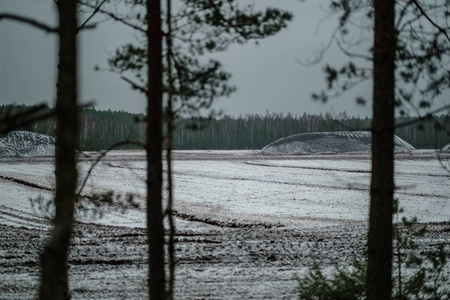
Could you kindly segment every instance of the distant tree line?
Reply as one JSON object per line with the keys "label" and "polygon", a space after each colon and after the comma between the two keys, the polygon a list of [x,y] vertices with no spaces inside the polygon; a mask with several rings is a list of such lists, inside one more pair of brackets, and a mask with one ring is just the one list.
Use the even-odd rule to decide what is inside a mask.
{"label": "distant tree line", "polygon": [[[175,135],[174,147],[178,149],[259,149],[276,140],[287,136],[299,133],[345,131],[370,130],[371,118],[350,117],[344,112],[333,117],[330,113],[315,115],[308,114],[298,115],[278,113],[268,113],[264,115],[254,114],[236,117],[225,116],[218,119],[209,120],[202,118],[179,119],[177,131]],[[410,125],[400,127],[395,131],[398,136],[419,149],[427,149],[440,148],[450,142],[448,133],[438,128],[434,122],[437,121],[448,128],[450,124],[450,115],[435,116],[435,120],[413,123],[418,117],[400,117],[396,119],[397,124],[414,123]],[[200,130],[191,130],[190,128],[203,128]]]}
{"label": "distant tree line", "polygon": [[[79,123],[80,127],[79,134],[79,146],[81,150],[90,151],[96,151],[106,149],[117,142],[125,140],[133,140],[143,142],[145,141],[145,125],[143,121],[144,114],[134,114],[123,111],[101,111],[94,108],[82,110],[79,115]],[[46,134],[51,136],[55,136],[55,122],[54,118],[44,119],[19,129]],[[30,108],[30,106],[22,105],[4,105],[0,107],[0,117],[11,114],[20,112]],[[134,148],[135,146],[121,146],[121,149]],[[48,112],[54,108],[47,108]]]}
{"label": "distant tree line", "polygon": [[[173,145],[174,149],[260,149],[266,145],[280,138],[299,133],[343,131],[369,130],[371,123],[371,118],[350,117],[344,112],[334,116],[329,113],[316,115],[306,113],[299,115],[268,112],[264,115],[256,114],[248,114],[244,116],[232,117],[227,115],[217,118],[194,117],[177,119]],[[96,151],[105,149],[117,142],[125,140],[145,141],[145,114],[134,114],[123,111],[102,111],[94,109],[86,109],[80,113],[80,133],[79,137],[81,150],[90,151]],[[436,121],[448,128],[450,124],[450,114],[442,114],[433,120],[415,123],[416,117],[405,116],[396,118],[396,124],[413,123],[407,126],[402,126],[396,129],[397,135],[418,149],[436,149],[450,143],[450,138],[448,134],[436,126]],[[53,118],[36,122],[22,129],[54,136],[55,124]],[[0,109],[1,116],[29,108],[29,106],[21,105],[2,105]],[[136,146],[122,146],[122,149],[132,148]]]}

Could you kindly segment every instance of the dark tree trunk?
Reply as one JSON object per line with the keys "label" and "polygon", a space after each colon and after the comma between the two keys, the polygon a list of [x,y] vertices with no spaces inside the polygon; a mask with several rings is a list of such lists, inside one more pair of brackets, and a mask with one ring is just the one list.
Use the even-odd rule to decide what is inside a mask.
{"label": "dark tree trunk", "polygon": [[168,279],[167,300],[174,300],[175,270],[175,224],[173,214],[173,191],[172,168],[172,157],[174,126],[173,97],[173,90],[172,57],[173,53],[172,52],[172,5],[171,0],[166,0],[166,16],[167,28],[166,39],[167,54],[166,58],[167,66],[167,78],[168,82],[167,99],[166,122],[167,126],[166,145],[167,184],[167,192],[168,196],[166,214],[169,226],[168,251]]}
{"label": "dark tree trunk", "polygon": [[148,102],[147,113],[147,159],[148,163],[147,180],[147,219],[149,250],[149,275],[148,279],[150,300],[162,300],[166,299],[165,286],[164,249],[164,236],[162,202],[162,146],[163,142],[162,125],[163,114],[162,101],[162,42],[161,19],[161,5],[160,0],[149,0],[147,3],[147,22],[148,26],[147,30],[148,46],[148,85],[147,98]]}
{"label": "dark tree trunk", "polygon": [[42,253],[41,262],[41,279],[39,295],[40,299],[70,299],[70,293],[68,281],[68,255],[74,215],[74,208],[77,177],[75,153],[77,145],[77,82],[76,75],[77,71],[76,64],[77,53],[76,48],[76,33],[77,29],[76,12],[76,0],[58,0],[57,4],[59,16],[59,55],[56,112],[56,127],[55,171],[56,185],[54,228],[49,242]]}
{"label": "dark tree trunk", "polygon": [[372,139],[372,174],[370,194],[371,195],[370,208],[368,242],[367,300],[376,300],[391,299],[392,281],[392,222],[394,183],[393,179],[394,169],[394,122],[395,56],[396,41],[394,24],[395,10],[395,0],[374,0],[375,16],[374,67],[373,106]]}

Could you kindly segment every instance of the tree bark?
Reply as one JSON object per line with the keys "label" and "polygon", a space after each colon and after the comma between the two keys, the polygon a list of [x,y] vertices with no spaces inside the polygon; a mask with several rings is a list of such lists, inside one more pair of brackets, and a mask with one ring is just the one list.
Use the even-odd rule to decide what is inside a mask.
{"label": "tree bark", "polygon": [[370,195],[371,195],[370,208],[368,242],[367,298],[369,300],[376,300],[391,299],[392,281],[392,223],[394,184],[393,178],[394,170],[394,117],[395,103],[394,99],[395,79],[395,55],[396,39],[394,23],[395,13],[395,0],[374,0],[375,13],[374,48],[374,74],[373,97],[372,146],[372,173]]}
{"label": "tree bark", "polygon": [[168,277],[167,300],[174,300],[175,279],[175,224],[173,214],[173,191],[172,168],[172,157],[174,126],[173,95],[174,85],[173,85],[172,62],[172,11],[172,5],[171,0],[166,0],[166,21],[167,25],[166,42],[167,54],[166,58],[167,66],[167,77],[168,83],[167,98],[166,121],[167,126],[166,149],[167,181],[167,204],[166,215],[169,226],[168,251]]}
{"label": "tree bark", "polygon": [[161,17],[161,5],[160,0],[149,0],[147,3],[147,20],[148,58],[147,121],[147,160],[148,164],[147,177],[147,219],[149,250],[149,274],[148,278],[149,292],[150,299],[159,300],[166,299],[165,284],[164,253],[164,236],[162,202],[162,146],[163,142],[162,123],[163,118],[162,97],[162,40]]}
{"label": "tree bark", "polygon": [[75,151],[77,146],[78,125],[77,120],[77,70],[76,61],[77,57],[76,42],[77,21],[76,16],[76,0],[58,0],[57,4],[59,17],[59,56],[56,109],[56,127],[55,172],[56,183],[54,227],[51,238],[44,250],[41,257],[41,279],[39,295],[40,299],[70,299],[70,294],[68,278],[68,255],[74,215],[74,204],[76,200],[76,189],[77,177]]}

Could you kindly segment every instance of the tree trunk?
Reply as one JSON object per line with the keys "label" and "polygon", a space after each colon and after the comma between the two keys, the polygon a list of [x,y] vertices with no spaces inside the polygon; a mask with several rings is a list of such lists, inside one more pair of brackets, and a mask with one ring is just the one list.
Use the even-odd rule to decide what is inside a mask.
{"label": "tree trunk", "polygon": [[392,281],[392,222],[394,183],[393,179],[394,167],[394,125],[395,51],[396,41],[394,24],[395,10],[395,0],[374,0],[375,16],[374,67],[373,104],[372,141],[372,173],[370,195],[371,195],[370,208],[368,242],[367,298],[369,300],[376,300],[391,299]]}
{"label": "tree trunk", "polygon": [[147,30],[148,48],[148,82],[147,99],[148,103],[147,112],[147,160],[148,164],[147,177],[147,219],[149,250],[149,273],[148,282],[150,299],[157,300],[162,300],[166,299],[165,286],[164,253],[164,235],[162,205],[162,146],[163,142],[162,125],[162,118],[163,114],[162,103],[162,43],[161,20],[161,5],[160,0],[149,0],[147,3],[147,22],[148,26]]}
{"label": "tree trunk", "polygon": [[168,198],[167,203],[166,216],[168,220],[169,226],[168,253],[168,273],[169,277],[168,279],[167,300],[174,300],[175,278],[175,224],[173,214],[173,191],[172,168],[172,156],[174,125],[173,98],[173,94],[174,87],[173,83],[172,64],[172,4],[171,0],[166,0],[166,17],[167,29],[166,40],[167,54],[166,58],[167,64],[167,73],[168,85],[166,118],[167,130],[166,147],[167,183]]}
{"label": "tree trunk", "polygon": [[75,153],[77,145],[77,97],[76,60],[77,56],[76,47],[76,33],[77,29],[76,12],[76,0],[58,0],[57,4],[59,16],[59,55],[56,112],[56,125],[55,173],[56,183],[55,208],[54,226],[51,238],[43,251],[41,259],[41,279],[39,295],[40,299],[70,299],[70,294],[68,278],[68,255],[74,215],[74,205],[76,198],[76,189],[77,177]]}

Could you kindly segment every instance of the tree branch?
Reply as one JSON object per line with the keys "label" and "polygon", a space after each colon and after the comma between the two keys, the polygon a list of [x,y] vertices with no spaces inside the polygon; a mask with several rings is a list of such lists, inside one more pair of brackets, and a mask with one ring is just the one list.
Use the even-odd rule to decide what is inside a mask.
{"label": "tree branch", "polygon": [[117,17],[115,14],[102,9],[100,7],[96,7],[86,2],[80,1],[80,5],[84,5],[92,9],[96,9],[99,12],[105,15],[106,15],[112,19],[119,22],[140,32],[145,34],[146,32],[146,30],[140,27],[129,22],[123,18]]}
{"label": "tree branch", "polygon": [[[8,13],[4,13],[0,14],[0,21],[3,19],[7,20],[11,20],[30,25],[38,29],[40,29],[46,32],[47,33],[57,33],[59,32],[59,28],[53,27],[30,18],[17,15]],[[86,25],[84,24],[78,28],[77,33],[82,29],[90,29],[95,28],[95,25]]]}
{"label": "tree branch", "polygon": [[[417,119],[401,123],[395,125],[395,129],[401,128],[404,127],[411,125],[427,120],[432,119],[434,115],[445,110],[450,109],[450,105],[447,105],[430,112],[423,116],[417,118]],[[447,131],[450,135],[450,130],[446,129],[444,130]],[[442,126],[440,127],[444,128],[446,127]]]}
{"label": "tree branch", "polygon": [[121,76],[121,79],[125,81],[131,85],[134,89],[138,90],[143,93],[146,94],[147,90],[146,88],[135,83],[131,80],[123,76]]}
{"label": "tree branch", "polygon": [[[35,122],[44,120],[49,118],[55,115],[56,111],[52,109],[48,112],[44,113],[34,116],[33,115],[43,111],[43,110],[48,108],[46,104],[42,104],[31,108],[25,111],[17,113],[16,115],[11,116],[7,115],[4,119],[0,119],[0,135],[3,135],[9,132],[24,126],[27,126]],[[91,107],[93,104],[92,102],[83,105],[79,105],[78,108],[79,110]]]}
{"label": "tree branch", "polygon": [[78,34],[80,30],[81,30],[86,27],[95,26],[93,25],[87,26],[87,23],[93,18],[96,13],[98,13],[101,7],[107,0],[103,0],[94,10],[90,16],[79,26],[76,32],[76,34]]}
{"label": "tree branch", "polygon": [[58,32],[58,28],[53,27],[30,18],[17,15],[8,13],[3,13],[1,14],[0,15],[0,20],[4,19],[8,20],[12,20],[30,25],[38,29],[40,29],[48,33],[56,33]]}
{"label": "tree branch", "polygon": [[146,147],[144,143],[137,141],[130,140],[126,140],[124,141],[118,142],[112,145],[105,150],[101,152],[101,153],[94,162],[89,169],[87,174],[83,181],[82,185],[81,185],[77,194],[78,198],[79,197],[85,186],[92,172],[95,167],[108,153],[116,148],[117,148],[124,145],[134,145],[139,146],[144,148]]}
{"label": "tree branch", "polygon": [[450,41],[450,37],[447,33],[446,30],[441,27],[432,20],[424,10],[421,5],[416,1],[418,0],[411,0],[413,4],[417,7],[420,12],[434,27],[438,29],[438,31],[442,33],[447,39],[449,41]]}
{"label": "tree branch", "polygon": [[322,49],[319,49],[319,52],[313,60],[308,62],[304,62],[297,58],[295,58],[297,62],[301,65],[306,67],[310,67],[315,65],[322,61],[322,60],[327,52],[332,46],[334,41],[337,40],[336,35],[339,31],[339,27],[338,27],[333,30],[333,31],[331,35],[328,40],[327,44],[324,46],[322,46]]}
{"label": "tree branch", "polygon": [[226,23],[229,27],[234,29],[240,36],[246,40],[250,39],[250,38],[247,34],[243,32],[228,19],[224,17],[220,10],[214,2],[213,0],[208,0],[209,3],[213,9],[219,16],[222,21]]}
{"label": "tree branch", "polygon": [[364,55],[363,54],[355,53],[349,51],[342,46],[342,43],[337,39],[336,38],[336,43],[339,49],[346,55],[351,58],[356,58],[363,59],[369,61],[373,61],[373,57]]}

